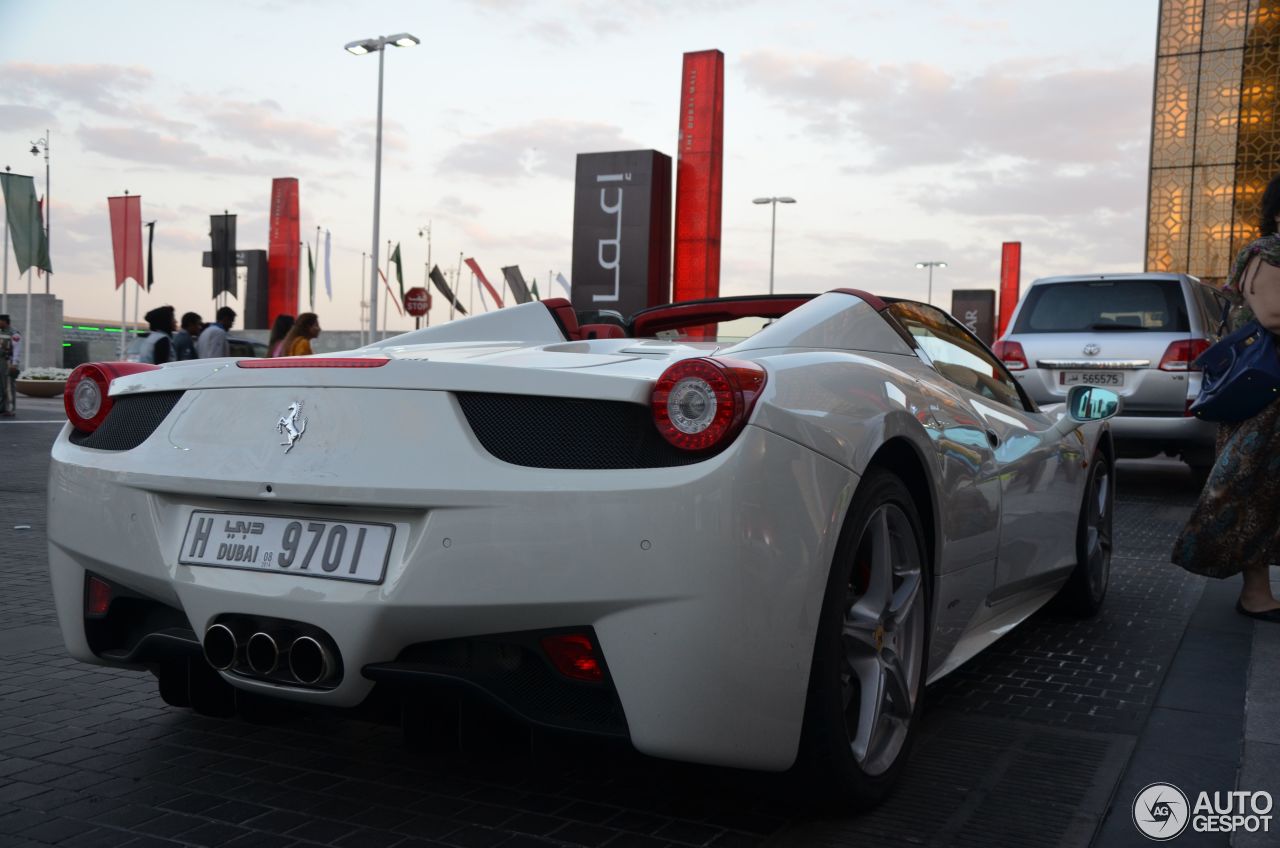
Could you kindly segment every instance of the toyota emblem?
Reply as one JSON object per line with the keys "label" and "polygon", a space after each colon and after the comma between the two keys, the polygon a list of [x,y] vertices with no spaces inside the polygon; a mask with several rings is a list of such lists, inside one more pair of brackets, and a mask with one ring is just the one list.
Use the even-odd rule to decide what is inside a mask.
{"label": "toyota emblem", "polygon": [[1100,353],[1100,346],[1095,343],[1089,343],[1084,346],[1083,350],[1083,354],[1091,356],[1094,356]]}

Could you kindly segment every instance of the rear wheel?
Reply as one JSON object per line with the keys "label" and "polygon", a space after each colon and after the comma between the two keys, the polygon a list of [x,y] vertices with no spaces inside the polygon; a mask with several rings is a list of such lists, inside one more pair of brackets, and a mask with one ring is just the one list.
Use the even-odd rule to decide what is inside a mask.
{"label": "rear wheel", "polygon": [[830,575],[820,619],[806,712],[804,760],[814,793],[826,802],[854,808],[874,805],[886,797],[907,758],[920,711],[927,653],[929,584],[921,519],[907,488],[898,477],[882,469],[873,469],[864,476],[849,512]]}
{"label": "rear wheel", "polygon": [[1082,617],[1093,617],[1100,611],[1108,586],[1112,553],[1115,482],[1113,465],[1108,457],[1100,451],[1095,454],[1091,463],[1077,528],[1077,564],[1060,595],[1061,604],[1067,612]]}

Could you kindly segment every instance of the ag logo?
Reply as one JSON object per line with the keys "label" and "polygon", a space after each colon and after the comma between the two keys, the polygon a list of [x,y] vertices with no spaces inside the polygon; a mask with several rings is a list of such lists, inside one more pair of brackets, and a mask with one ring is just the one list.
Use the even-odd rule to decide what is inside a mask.
{"label": "ag logo", "polygon": [[1156,841],[1166,841],[1175,838],[1185,830],[1189,822],[1189,806],[1186,795],[1174,785],[1167,783],[1153,783],[1142,789],[1134,799],[1132,815],[1135,826],[1145,836]]}

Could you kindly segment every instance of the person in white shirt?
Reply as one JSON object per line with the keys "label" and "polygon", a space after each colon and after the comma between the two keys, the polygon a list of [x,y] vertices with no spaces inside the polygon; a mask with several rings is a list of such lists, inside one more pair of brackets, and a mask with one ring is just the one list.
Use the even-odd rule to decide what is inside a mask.
{"label": "person in white shirt", "polygon": [[214,358],[230,356],[230,349],[228,337],[228,331],[232,328],[237,314],[232,308],[225,306],[218,309],[215,316],[216,322],[207,326],[196,339],[195,347],[198,358]]}

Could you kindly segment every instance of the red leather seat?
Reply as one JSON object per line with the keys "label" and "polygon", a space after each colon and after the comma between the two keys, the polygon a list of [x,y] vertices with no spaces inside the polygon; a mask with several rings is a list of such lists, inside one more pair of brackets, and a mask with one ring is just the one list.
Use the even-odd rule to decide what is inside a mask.
{"label": "red leather seat", "polygon": [[615,324],[599,323],[592,323],[579,326],[579,338],[583,340],[596,339],[626,338],[625,330]]}
{"label": "red leather seat", "polygon": [[547,308],[565,336],[566,340],[579,340],[580,336],[578,321],[576,314],[569,300],[562,298],[548,298],[540,302]]}

